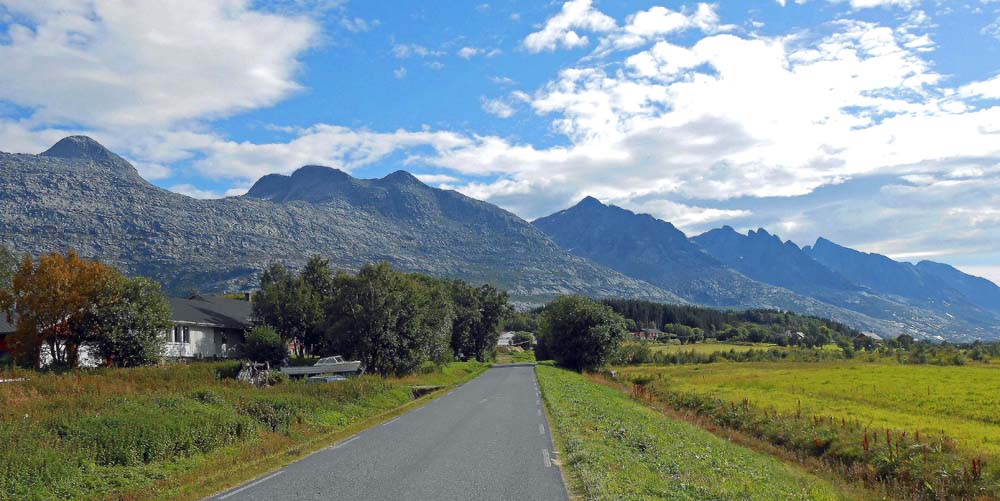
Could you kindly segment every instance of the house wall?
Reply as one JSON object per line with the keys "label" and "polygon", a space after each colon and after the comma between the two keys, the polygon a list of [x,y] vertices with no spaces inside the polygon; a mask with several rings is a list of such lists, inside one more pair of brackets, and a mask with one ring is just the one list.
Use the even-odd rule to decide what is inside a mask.
{"label": "house wall", "polygon": [[243,332],[236,330],[186,324],[175,324],[175,327],[189,328],[189,343],[174,343],[174,332],[172,328],[164,334],[167,340],[165,347],[165,356],[169,358],[227,358],[235,355],[236,350],[243,340]]}

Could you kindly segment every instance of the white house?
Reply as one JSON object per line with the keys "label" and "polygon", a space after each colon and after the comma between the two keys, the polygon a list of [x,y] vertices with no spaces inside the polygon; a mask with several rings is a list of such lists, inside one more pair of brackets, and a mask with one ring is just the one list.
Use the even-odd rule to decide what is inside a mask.
{"label": "white house", "polygon": [[237,347],[242,344],[246,331],[252,327],[251,316],[252,307],[249,301],[231,299],[219,296],[205,296],[195,295],[188,298],[170,298],[172,328],[165,334],[167,341],[165,352],[165,357],[178,359],[205,358],[226,358],[235,355]]}
{"label": "white house", "polygon": [[503,332],[498,339],[497,346],[502,347],[511,346],[515,333],[510,331],[506,332]]}

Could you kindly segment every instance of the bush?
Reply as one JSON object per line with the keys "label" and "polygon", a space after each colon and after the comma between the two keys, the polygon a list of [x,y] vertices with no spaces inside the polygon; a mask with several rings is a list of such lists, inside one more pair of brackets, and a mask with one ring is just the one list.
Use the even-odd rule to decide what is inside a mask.
{"label": "bush", "polygon": [[613,311],[610,307],[581,296],[562,296],[546,306],[542,317],[537,354],[543,353],[555,360],[558,364],[578,371],[595,369],[607,363],[611,355],[616,352],[627,334],[623,317]]}
{"label": "bush", "polygon": [[240,349],[240,357],[256,362],[267,362],[274,366],[280,365],[288,356],[288,348],[276,331],[272,328],[267,326],[260,326],[253,329],[246,335],[246,339]]}

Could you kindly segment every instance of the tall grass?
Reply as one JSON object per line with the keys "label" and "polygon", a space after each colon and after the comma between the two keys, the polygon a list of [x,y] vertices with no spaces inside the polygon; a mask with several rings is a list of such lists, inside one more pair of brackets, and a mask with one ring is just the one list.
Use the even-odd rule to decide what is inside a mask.
{"label": "tall grass", "polygon": [[[401,406],[414,398],[409,385],[421,381],[419,377],[411,381],[389,380],[368,376],[332,384],[286,383],[267,388],[255,388],[233,380],[236,363],[199,363],[128,369],[107,369],[58,375],[28,372],[0,375],[0,379],[14,377],[25,381],[0,384],[0,493],[0,499],[38,499],[108,497],[159,481],[197,464],[204,465],[213,451],[260,441],[270,435],[288,437],[281,442],[294,443],[303,436],[341,428]],[[445,385],[482,370],[481,364],[456,364],[425,378]]]}

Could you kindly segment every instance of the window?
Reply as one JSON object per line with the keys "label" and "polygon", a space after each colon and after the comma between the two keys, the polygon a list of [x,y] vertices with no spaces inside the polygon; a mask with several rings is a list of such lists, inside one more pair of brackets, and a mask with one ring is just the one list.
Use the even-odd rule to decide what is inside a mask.
{"label": "window", "polygon": [[183,343],[186,344],[190,343],[190,328],[184,325],[183,330]]}
{"label": "window", "polygon": [[176,343],[181,343],[182,341],[181,327],[179,326],[174,326],[173,333],[173,342]]}

